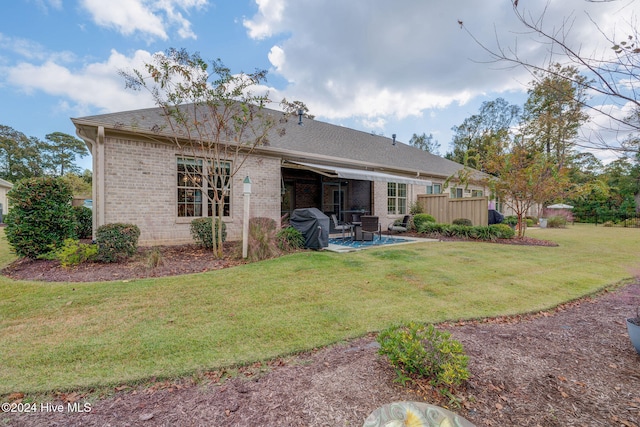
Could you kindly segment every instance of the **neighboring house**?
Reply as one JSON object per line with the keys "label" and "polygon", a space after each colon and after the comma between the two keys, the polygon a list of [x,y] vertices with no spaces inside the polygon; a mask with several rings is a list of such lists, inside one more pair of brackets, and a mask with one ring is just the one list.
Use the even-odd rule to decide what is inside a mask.
{"label": "neighboring house", "polygon": [[[316,207],[327,213],[336,213],[340,219],[350,221],[352,214],[367,213],[379,216],[383,228],[405,214],[418,195],[451,192],[452,197],[488,196],[487,190],[479,185],[464,188],[444,189],[444,181],[464,167],[459,164],[385,137],[305,118],[301,126],[296,119],[284,123],[285,135],[273,131],[266,145],[256,147],[234,178],[223,211],[229,240],[241,240],[243,209],[242,180],[248,175],[252,182],[250,217],[269,217],[277,221],[297,208]],[[202,159],[184,153],[158,130],[166,128],[160,109],[154,108],[71,119],[79,136],[84,139],[93,157],[93,197],[94,229],[104,224],[120,222],[137,224],[141,231],[140,244],[178,244],[192,241],[189,226],[194,218],[210,215],[203,193],[207,191],[205,180],[190,182],[181,170],[201,163]],[[276,119],[282,116],[280,112],[268,110]]]}
{"label": "neighboring house", "polygon": [[13,184],[3,179],[0,179],[0,198],[1,210],[0,212],[2,216],[7,215],[9,206],[7,194],[12,188]]}

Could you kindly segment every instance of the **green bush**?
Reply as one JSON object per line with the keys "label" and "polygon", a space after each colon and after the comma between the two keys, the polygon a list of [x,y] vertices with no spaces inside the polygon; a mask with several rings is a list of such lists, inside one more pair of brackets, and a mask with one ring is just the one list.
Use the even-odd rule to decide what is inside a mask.
{"label": "green bush", "polygon": [[421,225],[422,226],[416,230],[421,233],[432,234],[444,234],[444,230],[448,229],[449,225],[445,224],[433,222],[426,222]]}
{"label": "green bush", "polygon": [[409,209],[409,214],[415,216],[415,215],[424,213],[424,210],[421,204],[420,204],[416,201],[415,201],[411,203]]}
{"label": "green bush", "polygon": [[[212,222],[213,220],[210,216],[205,218],[198,218],[191,221],[190,228],[190,233],[196,244],[203,246],[208,249],[213,249],[213,241]],[[222,221],[222,241],[225,242],[227,235],[226,228],[226,224]],[[218,225],[216,222],[216,240],[218,235]]]}
{"label": "green bush", "polygon": [[293,227],[289,226],[279,230],[276,235],[277,244],[280,249],[284,251],[288,251],[303,248],[305,243],[305,239],[301,232]]}
{"label": "green bush", "polygon": [[562,216],[554,216],[547,219],[547,227],[552,228],[563,228],[566,226],[567,222],[566,218]]}
{"label": "green bush", "polygon": [[488,226],[476,226],[454,225],[428,222],[422,225],[419,232],[431,235],[439,235],[445,237],[450,237],[471,238],[481,240],[510,239],[515,236],[515,231],[509,225],[503,224],[496,224]]}
{"label": "green bush", "polygon": [[454,225],[467,226],[471,226],[473,225],[471,220],[464,218],[457,218],[452,221],[453,226]]}
{"label": "green bush", "polygon": [[93,244],[84,244],[75,239],[66,239],[61,247],[56,250],[54,254],[54,258],[60,261],[61,265],[66,268],[86,262],[95,260],[97,258],[98,250],[98,246]]}
{"label": "green bush", "polygon": [[411,378],[427,378],[433,386],[442,390],[441,387],[450,388],[460,385],[469,378],[469,372],[467,367],[468,359],[461,343],[451,337],[450,333],[437,330],[433,325],[426,325],[415,322],[410,322],[396,326],[393,326],[383,331],[378,335],[377,340],[380,345],[379,354],[386,356],[396,372],[401,381],[406,380],[407,376]]}
{"label": "green bush", "polygon": [[88,239],[92,237],[92,216],[93,214],[91,209],[87,207],[83,206],[74,206],[73,210],[76,222],[76,227],[75,229],[76,237],[80,239]]}
{"label": "green bush", "polygon": [[429,223],[435,223],[436,221],[434,217],[432,215],[424,213],[418,213],[420,214],[416,214],[413,218],[413,222],[415,227],[419,232],[424,225],[424,224]]}
{"label": "green bush", "polygon": [[533,219],[527,218],[526,219],[526,225],[527,227],[531,227],[535,225],[536,223]]}
{"label": "green bush", "polygon": [[470,237],[474,239],[483,240],[492,240],[496,238],[492,232],[492,229],[488,226],[473,226],[470,230]]}
{"label": "green bush", "polygon": [[500,223],[502,224],[493,224],[488,227],[491,231],[491,235],[498,239],[510,239],[515,237],[515,230],[508,225]]}
{"label": "green bush", "polygon": [[278,255],[278,243],[276,239],[277,226],[276,221],[270,218],[260,217],[254,217],[249,220],[248,252],[247,256],[250,261],[258,261],[274,257]]}
{"label": "green bush", "polygon": [[135,224],[114,223],[110,224],[106,224],[98,228],[96,234],[96,242],[98,246],[98,253],[97,260],[103,262],[116,262],[134,255],[137,250],[138,239],[140,234],[139,228]]}
{"label": "green bush", "polygon": [[468,238],[472,237],[472,226],[453,224],[448,227],[448,235],[450,236],[464,238]]}
{"label": "green bush", "polygon": [[70,188],[61,180],[49,177],[22,179],[7,193],[11,208],[5,219],[6,226],[5,230],[8,241],[17,255],[21,257],[36,258],[61,246],[66,239],[75,237],[76,220],[71,205],[72,194]]}
{"label": "green bush", "polygon": [[504,224],[511,226],[516,226],[518,221],[517,218],[517,216],[513,215],[509,215],[511,216],[505,216],[502,222]]}

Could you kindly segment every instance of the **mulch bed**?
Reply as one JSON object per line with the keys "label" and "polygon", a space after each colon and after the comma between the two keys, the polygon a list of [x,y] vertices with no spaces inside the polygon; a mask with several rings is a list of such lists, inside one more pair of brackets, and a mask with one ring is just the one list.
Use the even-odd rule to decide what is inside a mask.
{"label": "mulch bed", "polygon": [[[128,260],[116,263],[85,263],[69,268],[63,268],[57,260],[41,260],[19,259],[2,270],[2,274],[16,280],[30,280],[56,282],[86,282],[124,280],[181,275],[221,269],[247,263],[241,259],[241,248],[239,242],[225,242],[223,247],[224,255],[223,259],[216,259],[211,251],[196,245],[188,245],[145,247],[140,248],[135,256]],[[497,244],[547,246],[558,246],[554,242],[526,237],[519,239],[499,239],[493,242]],[[445,241],[474,241],[470,239],[463,239],[452,237],[431,236],[415,233],[403,233],[403,237],[433,237]],[[161,251],[160,264],[154,266],[150,263],[153,258],[153,251]]]}
{"label": "mulch bed", "polygon": [[[470,360],[471,379],[457,394],[459,405],[453,404],[423,384],[403,388],[395,381],[395,373],[377,351],[377,344],[373,335],[305,353],[241,368],[231,378],[228,371],[213,371],[174,381],[150,381],[144,385],[133,387],[126,385],[115,387],[106,396],[83,391],[57,394],[50,399],[52,403],[91,402],[91,413],[64,413],[0,414],[0,423],[15,426],[198,426],[361,426],[366,416],[379,406],[398,400],[424,401],[446,407],[480,426],[640,426],[640,358],[631,345],[626,332],[625,318],[632,316],[640,302],[640,283],[633,283],[561,306],[551,311],[528,315],[438,325],[463,343]],[[17,402],[25,397],[17,393],[9,398]]]}
{"label": "mulch bed", "polygon": [[[241,257],[241,249],[238,242],[225,242],[223,247],[225,256],[221,259],[216,258],[211,251],[196,245],[187,245],[148,247],[139,248],[138,252],[135,256],[128,260],[115,263],[103,263],[91,262],[68,268],[63,268],[57,260],[42,260],[18,259],[1,271],[3,275],[18,280],[31,280],[57,282],[86,282],[124,280],[181,275],[221,269],[246,263]],[[161,253],[159,265],[152,265],[155,250]]]}

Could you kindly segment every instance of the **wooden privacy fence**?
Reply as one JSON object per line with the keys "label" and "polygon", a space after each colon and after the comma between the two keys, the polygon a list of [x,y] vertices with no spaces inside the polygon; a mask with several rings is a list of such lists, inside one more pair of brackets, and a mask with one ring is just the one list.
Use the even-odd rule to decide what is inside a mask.
{"label": "wooden privacy fence", "polygon": [[454,219],[463,218],[470,219],[473,225],[488,225],[488,197],[458,198],[450,198],[447,194],[429,195],[417,195],[417,202],[422,208],[424,212],[435,217],[436,221],[440,223],[452,223]]}

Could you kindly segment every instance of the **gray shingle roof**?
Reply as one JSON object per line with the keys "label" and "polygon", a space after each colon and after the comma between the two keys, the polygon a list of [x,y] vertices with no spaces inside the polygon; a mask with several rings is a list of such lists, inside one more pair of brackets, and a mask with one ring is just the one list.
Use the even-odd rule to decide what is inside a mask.
{"label": "gray shingle roof", "polygon": [[[277,128],[286,130],[282,136],[274,130],[270,135],[267,150],[277,151],[285,158],[300,157],[300,153],[304,153],[306,158],[310,160],[327,162],[329,157],[334,162],[355,167],[364,167],[405,172],[409,174],[417,174],[438,177],[448,177],[462,169],[462,165],[399,142],[394,145],[391,138],[372,134],[304,117],[302,126],[298,125],[298,117],[292,117],[285,123],[278,122]],[[76,118],[71,118],[76,127],[87,126],[91,127],[104,126],[105,130],[111,129],[127,132],[158,135],[166,133],[166,122],[159,107]],[[282,113],[274,110],[266,110],[267,114],[272,114],[277,121],[282,117]]]}

